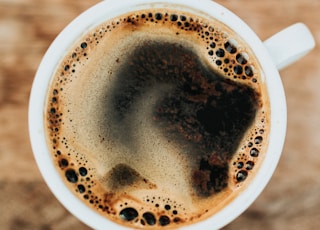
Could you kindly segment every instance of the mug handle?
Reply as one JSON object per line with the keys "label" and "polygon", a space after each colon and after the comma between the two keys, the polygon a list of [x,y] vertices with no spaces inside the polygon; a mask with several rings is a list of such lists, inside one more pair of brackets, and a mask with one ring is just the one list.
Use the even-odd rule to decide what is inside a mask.
{"label": "mug handle", "polygon": [[315,47],[315,41],[310,31],[305,24],[301,23],[297,23],[288,27],[272,36],[263,42],[268,51],[278,70],[280,70],[300,59]]}

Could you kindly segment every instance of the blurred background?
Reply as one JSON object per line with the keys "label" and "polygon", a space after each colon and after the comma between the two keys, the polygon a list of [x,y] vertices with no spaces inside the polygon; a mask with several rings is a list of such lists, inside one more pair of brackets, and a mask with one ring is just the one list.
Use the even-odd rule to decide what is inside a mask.
{"label": "blurred background", "polygon": [[[69,22],[83,11],[100,1],[98,0],[0,0],[0,214],[0,229],[33,229],[90,229],[65,210],[48,189],[39,172],[33,157],[28,135],[27,116],[29,94],[36,70],[45,51],[56,36]],[[251,207],[233,222],[224,228],[226,230],[239,229],[279,229],[284,230],[319,229],[320,221],[320,115],[320,19],[319,15],[320,7],[320,0],[274,0],[262,1],[240,0],[215,0],[241,17],[259,36],[263,40],[287,26],[299,21],[303,22],[309,26],[316,40],[317,46],[315,50],[295,64],[282,71],[281,74],[287,97],[288,111],[288,126],[286,140],[282,156],[275,174],[264,191]]]}

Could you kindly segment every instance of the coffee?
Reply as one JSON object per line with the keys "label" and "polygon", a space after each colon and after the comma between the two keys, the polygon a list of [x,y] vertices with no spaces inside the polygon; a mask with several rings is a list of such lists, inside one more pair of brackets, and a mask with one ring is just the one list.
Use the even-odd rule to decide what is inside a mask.
{"label": "coffee", "polygon": [[57,68],[48,91],[45,117],[47,141],[54,163],[66,184],[76,196],[93,209],[115,222],[133,228],[165,227],[174,228],[192,224],[207,218],[220,210],[235,198],[245,188],[259,168],[268,143],[270,107],[261,69],[249,47],[229,28],[209,16],[164,9],[153,9],[126,14],[107,21],[88,32],[72,47]]}

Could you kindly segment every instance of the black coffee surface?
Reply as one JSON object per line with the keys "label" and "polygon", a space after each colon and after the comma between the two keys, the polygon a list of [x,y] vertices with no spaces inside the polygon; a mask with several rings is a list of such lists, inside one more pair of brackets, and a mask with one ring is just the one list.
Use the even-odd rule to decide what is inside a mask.
{"label": "black coffee surface", "polygon": [[165,9],[155,9],[123,15],[105,22],[85,34],[70,50],[57,68],[49,88],[45,123],[48,145],[55,165],[65,183],[80,200],[105,217],[117,223],[134,229],[153,228],[173,229],[198,222],[211,216],[223,208],[245,188],[259,168],[268,142],[268,129],[269,115],[267,96],[259,65],[250,49],[232,30],[211,18]]}

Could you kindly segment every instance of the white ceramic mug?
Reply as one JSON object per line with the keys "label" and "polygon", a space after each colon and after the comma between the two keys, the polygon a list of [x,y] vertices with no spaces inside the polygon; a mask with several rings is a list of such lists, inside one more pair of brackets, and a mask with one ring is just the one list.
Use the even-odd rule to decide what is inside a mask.
{"label": "white ceramic mug", "polygon": [[124,0],[120,1],[110,0],[101,2],[82,14],[63,30],[49,48],[40,65],[34,81],[30,99],[29,112],[29,122],[30,136],[34,155],[40,170],[48,186],[60,202],[75,216],[94,229],[129,229],[112,222],[95,212],[73,195],[65,185],[54,167],[45,138],[44,117],[44,108],[48,87],[59,62],[70,48],[85,32],[109,19],[128,12],[153,7],[162,6],[174,8],[178,5],[183,8],[194,9],[195,14],[200,11],[211,16],[231,28],[250,46],[261,66],[265,77],[265,83],[268,89],[271,113],[269,145],[262,164],[249,186],[232,201],[217,213],[203,221],[182,228],[185,229],[217,229],[226,225],[247,209],[263,190],[270,179],[276,167],[281,154],[286,132],[286,107],[285,96],[278,71],[296,61],[309,52],[315,45],[313,38],[306,26],[300,23],[294,25],[278,33],[263,43],[252,30],[238,17],[217,3],[207,0]]}

